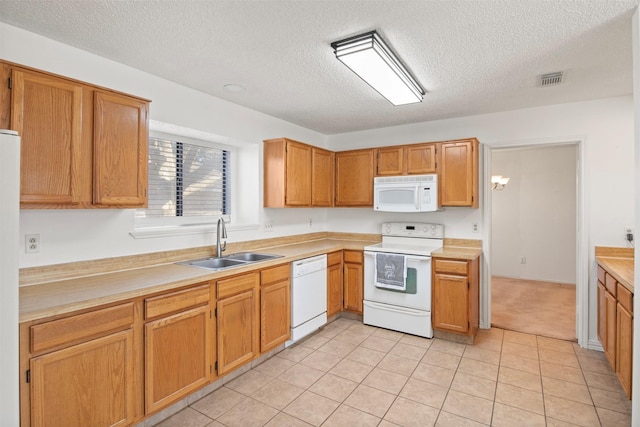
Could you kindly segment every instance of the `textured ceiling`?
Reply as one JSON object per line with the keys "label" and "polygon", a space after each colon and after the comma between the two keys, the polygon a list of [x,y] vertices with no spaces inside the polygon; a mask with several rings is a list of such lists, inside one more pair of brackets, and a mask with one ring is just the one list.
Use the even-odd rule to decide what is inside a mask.
{"label": "textured ceiling", "polygon": [[[544,105],[632,94],[631,17],[640,0],[456,0],[442,1],[420,0],[208,0],[153,0],[54,0],[50,1],[0,0],[0,20],[39,34],[325,134],[329,134]],[[376,28],[428,92],[422,103],[395,107],[334,58],[330,42]],[[565,82],[557,87],[538,88],[537,75],[561,70],[566,71]],[[230,82],[244,86],[247,90],[238,94],[225,91],[222,87]]]}

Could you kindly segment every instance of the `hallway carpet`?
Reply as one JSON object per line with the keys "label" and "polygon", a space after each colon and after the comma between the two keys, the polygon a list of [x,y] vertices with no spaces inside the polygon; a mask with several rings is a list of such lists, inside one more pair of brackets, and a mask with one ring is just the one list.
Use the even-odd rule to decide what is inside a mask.
{"label": "hallway carpet", "polygon": [[565,340],[576,341],[576,332],[575,328],[576,316],[575,312],[576,304],[576,298],[575,285],[536,281],[492,276],[491,287],[491,323],[492,327]]}

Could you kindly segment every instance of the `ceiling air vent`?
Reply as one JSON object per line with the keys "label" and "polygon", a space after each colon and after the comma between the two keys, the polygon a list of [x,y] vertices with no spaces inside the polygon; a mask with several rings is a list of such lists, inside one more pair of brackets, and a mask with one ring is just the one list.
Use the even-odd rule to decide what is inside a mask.
{"label": "ceiling air vent", "polygon": [[552,72],[554,73],[549,73],[539,76],[539,83],[540,87],[546,87],[558,85],[562,83],[563,76],[564,72]]}

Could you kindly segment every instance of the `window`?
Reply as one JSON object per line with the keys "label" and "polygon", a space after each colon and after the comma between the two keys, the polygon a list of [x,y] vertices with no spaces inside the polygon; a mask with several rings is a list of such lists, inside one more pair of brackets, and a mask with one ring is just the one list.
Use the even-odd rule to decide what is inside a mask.
{"label": "window", "polygon": [[136,217],[143,220],[146,225],[178,225],[205,223],[211,223],[217,217],[230,215],[230,187],[229,178],[230,152],[227,150],[200,145],[161,138],[150,137],[149,142],[149,163],[148,208],[137,210]]}

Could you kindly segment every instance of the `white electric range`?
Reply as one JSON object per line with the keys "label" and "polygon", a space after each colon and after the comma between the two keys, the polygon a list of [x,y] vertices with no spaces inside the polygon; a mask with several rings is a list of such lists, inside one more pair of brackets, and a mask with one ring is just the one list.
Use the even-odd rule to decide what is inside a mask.
{"label": "white electric range", "polygon": [[365,324],[376,326],[429,338],[433,337],[431,317],[431,253],[443,246],[444,226],[440,224],[422,223],[402,223],[393,222],[382,224],[382,243],[364,247],[364,287],[363,320]]}

